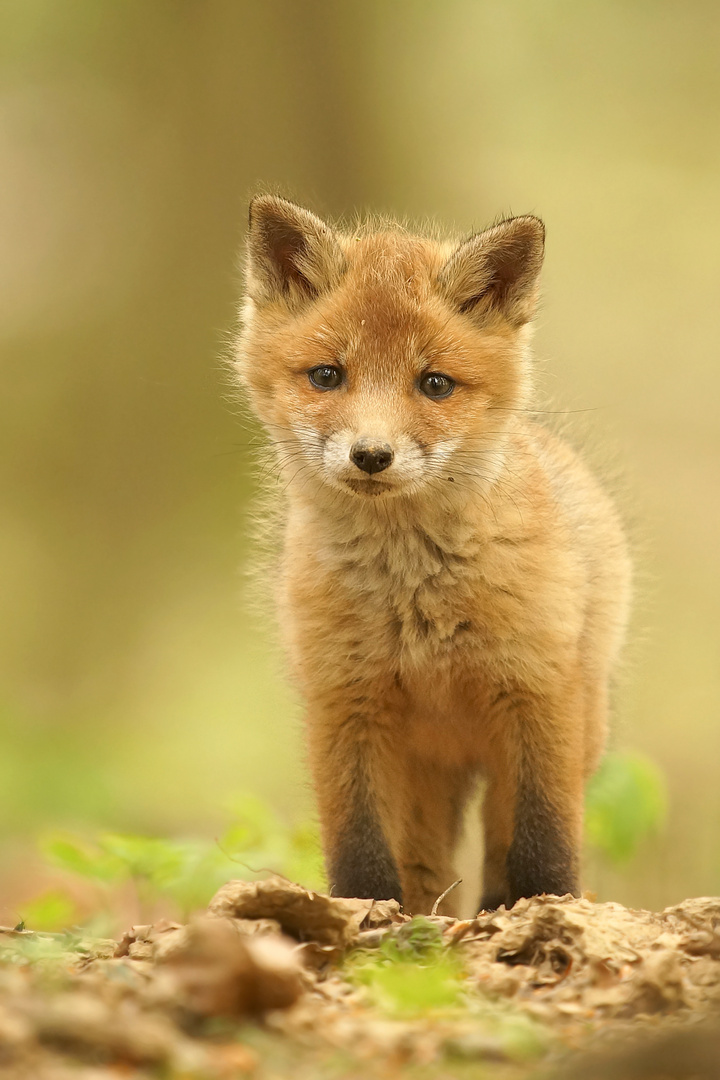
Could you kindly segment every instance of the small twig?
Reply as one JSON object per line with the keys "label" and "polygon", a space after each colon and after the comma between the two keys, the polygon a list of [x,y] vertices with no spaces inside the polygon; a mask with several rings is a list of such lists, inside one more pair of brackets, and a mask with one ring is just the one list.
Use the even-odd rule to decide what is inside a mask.
{"label": "small twig", "polygon": [[214,842],[223,855],[230,861],[253,873],[257,874],[266,873],[278,877],[291,884],[291,880],[279,872],[271,868],[265,867],[255,868],[231,855],[222,845],[219,840],[215,837]]}
{"label": "small twig", "polygon": [[433,905],[431,912],[431,917],[437,916],[439,906],[442,902],[458,885],[462,883],[462,879],[457,879],[437,898]]}

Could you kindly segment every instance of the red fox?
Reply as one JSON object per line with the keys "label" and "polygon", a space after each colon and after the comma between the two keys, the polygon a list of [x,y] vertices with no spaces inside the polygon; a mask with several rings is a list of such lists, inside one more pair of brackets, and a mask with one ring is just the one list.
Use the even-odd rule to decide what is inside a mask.
{"label": "red fox", "polygon": [[490,909],[531,895],[577,893],[584,782],[598,762],[606,735],[609,680],[623,639],[630,593],[630,559],[613,504],[568,445],[533,420],[529,324],[534,312],[544,251],[544,225],[534,216],[511,217],[463,241],[439,242],[388,223],[369,223],[353,233],[338,232],[315,215],[279,197],[261,194],[251,202],[244,307],[234,366],[273,445],[284,491],[283,544],[277,579],[279,618],[295,678],[307,705],[307,742],[318,802],[328,877],[333,895],[398,900],[409,913],[426,913],[454,878],[452,862],[466,802],[479,776],[485,777],[482,909]]}

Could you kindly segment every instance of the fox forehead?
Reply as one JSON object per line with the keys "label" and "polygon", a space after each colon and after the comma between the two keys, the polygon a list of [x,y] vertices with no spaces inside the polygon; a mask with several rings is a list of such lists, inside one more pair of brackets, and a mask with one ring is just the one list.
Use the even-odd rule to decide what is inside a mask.
{"label": "fox forehead", "polygon": [[429,307],[444,308],[437,285],[437,278],[443,262],[443,250],[441,246],[425,239],[391,232],[383,232],[362,237],[346,239],[343,245],[347,261],[347,268],[337,296],[339,300],[351,307],[356,316],[369,322],[377,329],[392,332],[410,327],[417,323],[420,316],[427,313]]}
{"label": "fox forehead", "polygon": [[435,242],[428,238],[407,234],[399,230],[388,230],[376,232],[366,232],[357,236],[347,235],[341,237],[341,242],[347,262],[347,276],[352,277],[356,287],[381,287],[410,296],[427,295],[452,245]]}
{"label": "fox forehead", "polygon": [[399,375],[400,369],[423,370],[429,361],[462,363],[467,353],[467,329],[443,299],[437,286],[437,275],[451,246],[390,231],[355,237],[343,237],[343,247],[347,262],[343,277],[334,290],[319,299],[296,328],[297,360],[303,365],[315,352],[321,361],[339,360],[361,375],[371,365],[375,377]]}

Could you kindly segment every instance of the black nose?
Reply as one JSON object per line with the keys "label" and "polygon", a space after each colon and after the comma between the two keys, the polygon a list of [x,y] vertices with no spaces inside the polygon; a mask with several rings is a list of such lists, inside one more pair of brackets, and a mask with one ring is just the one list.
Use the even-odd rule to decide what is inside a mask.
{"label": "black nose", "polygon": [[389,444],[378,444],[371,441],[360,439],[350,449],[350,458],[357,467],[369,474],[380,472],[389,467],[393,459],[393,452]]}

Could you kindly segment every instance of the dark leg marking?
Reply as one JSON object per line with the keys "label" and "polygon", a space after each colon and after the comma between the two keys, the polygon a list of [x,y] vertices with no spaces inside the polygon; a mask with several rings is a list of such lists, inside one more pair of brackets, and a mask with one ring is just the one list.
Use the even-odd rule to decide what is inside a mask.
{"label": "dark leg marking", "polygon": [[333,896],[380,899],[395,899],[402,904],[402,894],[397,867],[391,854],[377,815],[365,792],[357,800],[337,841],[335,850],[329,856],[328,872],[331,885],[330,891]]}
{"label": "dark leg marking", "polygon": [[520,787],[516,806],[514,835],[507,859],[510,905],[518,899],[548,893],[559,895],[578,892],[578,861],[572,838],[546,795],[527,779]]}

